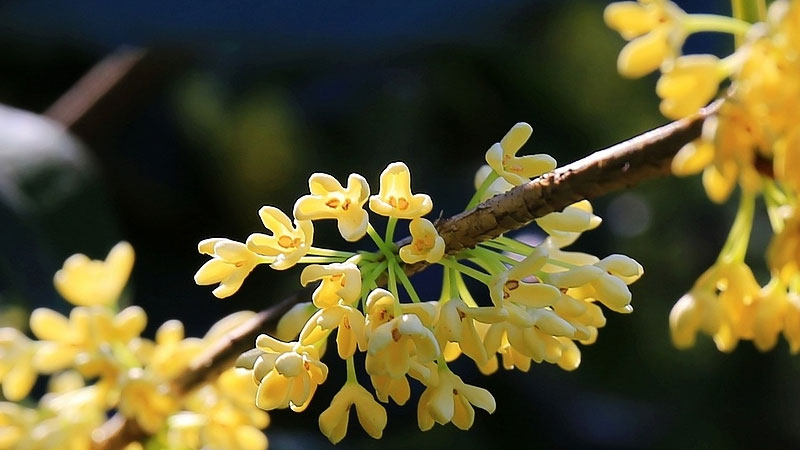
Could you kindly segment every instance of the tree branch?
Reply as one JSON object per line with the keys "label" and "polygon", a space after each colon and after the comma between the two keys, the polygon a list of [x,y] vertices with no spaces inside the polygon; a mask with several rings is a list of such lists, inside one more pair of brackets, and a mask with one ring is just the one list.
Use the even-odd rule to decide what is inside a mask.
{"label": "tree branch", "polygon": [[[447,254],[452,254],[526,225],[538,218],[581,200],[594,198],[616,190],[627,189],[645,180],[668,175],[672,158],[682,146],[699,137],[704,120],[719,109],[718,101],[689,118],[674,122],[597,152],[480,204],[475,208],[436,223],[437,229],[445,241]],[[303,289],[274,306],[260,312],[252,319],[235,330],[198,358],[185,373],[174,380],[173,387],[178,393],[186,392],[227,368],[238,355],[252,347],[258,334],[273,329],[282,315],[293,305],[309,298],[309,289]],[[115,422],[107,429],[115,431],[99,433],[93,448],[106,450],[123,448],[125,444],[147,437],[140,428],[130,423],[133,419],[122,420],[115,416],[108,422]],[[424,269],[430,264],[418,263],[403,267],[409,276]],[[397,243],[403,246],[407,239]]]}

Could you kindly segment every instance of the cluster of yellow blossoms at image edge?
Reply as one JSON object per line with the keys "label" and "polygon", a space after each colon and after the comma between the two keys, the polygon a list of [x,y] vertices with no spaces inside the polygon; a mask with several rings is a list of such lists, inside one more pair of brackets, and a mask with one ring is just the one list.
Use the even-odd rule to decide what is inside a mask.
{"label": "cluster of yellow blossoms at image edge", "polygon": [[[710,199],[718,203],[726,201],[737,184],[741,190],[739,212],[717,262],[700,277],[690,291],[676,303],[670,316],[670,325],[675,345],[682,348],[693,346],[698,331],[712,336],[719,351],[732,351],[740,340],[750,340],[762,351],[772,349],[783,332],[792,353],[800,352],[800,213],[797,202],[800,191],[800,22],[800,1],[777,0],[764,9],[764,2],[754,1],[759,17],[729,17],[705,14],[687,14],[669,0],[612,3],[605,10],[606,23],[630,41],[619,54],[618,69],[626,77],[640,77],[660,68],[661,74],[656,86],[663,114],[672,119],[692,115],[717,95],[721,83],[729,78],[731,84],[724,92],[724,101],[717,113],[705,121],[701,137],[680,150],[672,162],[673,173],[684,176],[702,172],[702,182]],[[755,211],[755,196],[763,197],[774,235],[766,253],[771,279],[762,286],[744,261]],[[737,48],[731,55],[721,59],[713,55],[680,55],[686,36],[698,32],[718,32],[734,34]]]}
{"label": "cluster of yellow blossoms at image edge", "polygon": [[[114,246],[105,261],[92,260],[81,254],[70,256],[54,277],[55,289],[73,306],[68,317],[50,309],[38,308],[30,316],[30,330],[36,340],[13,328],[0,328],[0,386],[4,401],[0,401],[0,450],[88,450],[95,439],[103,439],[96,431],[114,409],[135,421],[151,438],[156,448],[185,449],[266,450],[268,441],[261,430],[269,424],[269,416],[253,404],[256,388],[248,371],[232,368],[188,393],[177,392],[169,383],[185,370],[191,361],[228,332],[255,314],[244,311],[224,318],[214,325],[203,338],[185,338],[182,322],[171,320],[158,327],[154,341],[140,336],[148,320],[142,307],[130,306],[117,312],[118,302],[133,266],[134,254],[132,247],[124,242]],[[26,400],[40,374],[49,376],[46,393],[37,402]],[[142,449],[141,443],[132,443],[125,450]]]}
{"label": "cluster of yellow blossoms at image edge", "polygon": [[[365,177],[350,173],[345,186],[329,174],[315,173],[309,179],[309,193],[296,200],[292,218],[270,205],[258,212],[269,234],[253,233],[243,243],[219,237],[201,241],[199,251],[212,257],[196,272],[195,281],[202,285],[219,284],[212,293],[221,298],[233,295],[256,265],[265,264],[280,271],[307,262],[299,277],[303,286],[318,282],[309,302],[297,304],[280,321],[275,336],[259,335],[254,349],[242,355],[236,365],[250,370],[258,387],[254,403],[264,411],[287,407],[299,413],[307,408],[317,389],[328,377],[328,367],[322,360],[330,335],[336,332],[336,352],[347,364],[347,381],[318,419],[321,431],[335,444],[345,437],[352,405],[363,428],[372,437],[381,438],[388,419],[383,403],[405,404],[410,398],[409,376],[426,387],[416,404],[419,428],[425,430],[450,422],[463,430],[472,426],[476,407],[492,413],[496,402],[488,390],[467,384],[447,366],[463,353],[486,375],[500,368],[528,370],[532,362],[550,362],[570,371],[578,367],[581,353],[576,343],[591,344],[606,321],[599,302],[615,312],[631,313],[629,284],[642,276],[642,266],[626,256],[614,255],[601,259],[588,254],[563,250],[585,232],[601,224],[586,200],[536,220],[548,237],[536,246],[503,236],[454,255],[445,255],[445,243],[431,222],[422,217],[432,211],[433,203],[428,194],[412,193],[410,171],[404,163],[394,162],[381,173],[378,193],[372,196]],[[545,154],[516,156],[533,131],[529,125],[520,122],[486,152],[486,165],[476,173],[476,192],[465,209],[555,168],[556,160]],[[351,243],[369,235],[379,250],[352,252],[313,247],[314,220],[335,219],[342,238]],[[402,265],[422,261],[443,266],[442,293],[437,300],[422,301]],[[399,248],[393,242],[398,219],[407,220],[412,242]],[[464,278],[471,278],[486,286],[488,294],[482,306],[473,296]],[[389,218],[383,236],[372,227],[367,209]],[[357,361],[362,361],[375,394],[360,384],[356,370]]]}

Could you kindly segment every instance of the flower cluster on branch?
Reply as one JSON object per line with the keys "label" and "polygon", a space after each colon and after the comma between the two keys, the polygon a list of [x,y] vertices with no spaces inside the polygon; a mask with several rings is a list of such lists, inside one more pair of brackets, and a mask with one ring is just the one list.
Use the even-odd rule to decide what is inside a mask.
{"label": "flower cluster on branch", "polygon": [[[504,235],[451,255],[445,255],[445,246],[433,223],[423,217],[434,209],[430,195],[412,192],[410,170],[402,161],[389,164],[379,177],[379,192],[372,195],[366,178],[350,173],[345,186],[329,174],[315,173],[309,179],[309,193],[296,200],[292,218],[271,205],[258,211],[269,234],[253,233],[242,243],[219,237],[201,241],[199,251],[212,257],[196,273],[197,284],[220,284],[212,293],[221,298],[234,294],[248,274],[260,263],[281,271],[295,264],[306,264],[300,275],[300,284],[318,283],[309,301],[297,305],[281,319],[276,336],[261,334],[252,349],[241,356],[236,365],[250,371],[257,388],[254,403],[263,410],[289,408],[299,413],[307,408],[317,389],[328,377],[328,365],[322,361],[334,333],[337,356],[346,362],[348,380],[319,418],[320,430],[335,444],[347,433],[350,406],[355,406],[359,423],[370,436],[380,438],[388,420],[383,403],[405,404],[410,400],[412,379],[426,387],[416,404],[420,429],[451,422],[460,429],[472,427],[476,407],[492,413],[496,402],[487,390],[465,383],[447,364],[462,355],[472,360],[480,371],[488,375],[499,368],[528,370],[533,362],[549,362],[571,371],[581,364],[578,344],[591,345],[606,320],[601,306],[624,314],[632,311],[629,285],[642,275],[642,266],[624,255],[611,255],[602,259],[588,254],[564,250],[583,233],[601,224],[587,200],[536,220],[548,237],[535,246]],[[467,211],[488,197],[508,190],[556,168],[556,161],[547,154],[516,156],[533,131],[529,125],[520,122],[486,152],[486,165],[476,174],[476,192],[466,206]],[[312,246],[314,222],[334,219],[344,241],[353,242],[369,236],[378,250],[353,252]],[[441,294],[437,299],[422,299],[402,267],[422,261],[443,267]],[[411,239],[406,245],[395,245],[394,236],[399,220],[406,220]],[[388,218],[384,234],[373,227],[368,211]],[[375,395],[360,383],[356,366],[362,364]],[[484,295],[478,295],[465,279],[469,278],[485,287]]]}

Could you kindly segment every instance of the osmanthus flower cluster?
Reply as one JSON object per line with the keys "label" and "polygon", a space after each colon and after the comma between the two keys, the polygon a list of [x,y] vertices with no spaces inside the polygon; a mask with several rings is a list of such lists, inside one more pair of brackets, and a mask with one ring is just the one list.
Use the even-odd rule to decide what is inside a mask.
{"label": "osmanthus flower cluster", "polygon": [[[203,338],[185,338],[182,322],[171,320],[159,327],[154,340],[141,337],[148,318],[142,308],[132,305],[118,312],[118,301],[133,267],[134,253],[130,244],[122,242],[113,247],[105,261],[92,260],[81,254],[70,256],[54,277],[55,288],[73,307],[67,316],[47,308],[34,309],[29,320],[32,338],[14,328],[0,328],[0,385],[4,401],[0,401],[0,450],[78,450],[91,448],[93,438],[103,439],[95,432],[112,411],[118,411],[151,435],[155,447],[191,449],[265,450],[268,441],[262,431],[269,423],[268,415],[250,401],[257,391],[249,372],[233,368],[188,393],[178,392],[170,382],[186,369],[191,361],[234,327],[251,317],[253,313],[242,312],[226,317],[213,326]],[[37,401],[28,397],[39,376],[48,376],[47,393]],[[138,442],[129,449],[142,448]]]}
{"label": "osmanthus flower cluster", "polygon": [[[800,1],[776,0],[765,9],[763,1],[736,2],[753,8],[734,8],[734,12],[754,11],[754,17],[729,17],[701,14],[686,14],[670,1],[613,2],[605,11],[605,22],[631,41],[620,54],[618,65],[623,76],[640,76],[660,68],[661,75],[656,86],[663,114],[670,118],[679,118],[693,114],[717,95],[721,82],[730,81],[718,113],[705,120],[701,137],[680,150],[672,162],[673,174],[690,175],[702,172],[702,181],[709,198],[718,203],[726,201],[738,183],[741,190],[739,212],[717,262],[699,278],[692,289],[673,308],[670,321],[674,343],[680,348],[693,346],[698,331],[711,335],[720,351],[732,351],[740,340],[752,340],[761,351],[773,348],[782,332],[794,353],[800,351],[800,223],[797,200],[800,193],[800,17]],[[754,214],[754,200],[759,194],[763,197],[774,235],[766,255],[772,279],[762,286],[744,261]],[[680,51],[686,35],[701,31],[726,32],[736,36],[734,53],[722,59],[712,55],[681,55]]]}
{"label": "osmanthus flower cluster", "polygon": [[[291,216],[269,205],[258,211],[267,232],[251,234],[243,243],[218,237],[199,242],[199,251],[212,257],[195,274],[197,284],[218,285],[213,292],[219,298],[233,294],[256,265],[264,264],[281,271],[298,264],[306,264],[299,276],[300,285],[317,285],[308,302],[297,304],[280,320],[275,336],[260,334],[253,349],[240,356],[237,366],[250,370],[258,387],[253,397],[254,404],[265,411],[287,407],[297,412],[305,410],[330,372],[323,357],[335,333],[335,352],[347,368],[347,380],[318,419],[321,431],[335,444],[346,436],[352,407],[362,428],[373,438],[381,438],[388,419],[384,403],[403,405],[410,400],[412,379],[425,387],[416,404],[419,427],[423,430],[450,422],[462,430],[472,427],[476,408],[493,413],[496,401],[487,390],[466,383],[447,364],[463,354],[487,375],[502,367],[527,371],[533,362],[549,362],[571,371],[579,366],[581,355],[578,344],[592,344],[606,321],[601,305],[620,313],[632,312],[629,285],[643,274],[640,264],[623,255],[603,257],[564,250],[584,232],[601,224],[587,200],[536,220],[548,237],[536,246],[503,235],[452,255],[446,254],[445,242],[432,222],[424,217],[434,209],[430,196],[413,192],[409,167],[397,161],[380,173],[378,193],[372,193],[365,177],[350,173],[345,184],[328,174],[316,173],[309,177],[309,193],[296,200]],[[476,191],[465,209],[470,209],[488,197],[508,190],[554,169],[557,162],[548,155],[516,155],[532,133],[531,126],[520,122],[486,152],[486,165],[476,175]],[[374,252],[325,249],[313,246],[314,226],[324,219],[334,220],[342,237],[350,243],[369,236],[377,248]],[[444,269],[440,297],[422,299],[405,270],[408,263],[438,264]],[[388,218],[383,235],[374,228],[369,212]],[[399,221],[405,221],[410,237],[395,244],[395,232]],[[479,296],[466,285],[469,277],[487,288]],[[357,364],[367,373],[369,385],[362,385],[357,374]]]}

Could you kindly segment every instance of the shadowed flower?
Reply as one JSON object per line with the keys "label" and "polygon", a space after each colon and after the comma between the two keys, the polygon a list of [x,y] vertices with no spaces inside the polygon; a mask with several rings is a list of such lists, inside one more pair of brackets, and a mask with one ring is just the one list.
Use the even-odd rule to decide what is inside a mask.
{"label": "shadowed flower", "polygon": [[381,438],[383,430],[387,423],[387,414],[384,408],[374,399],[373,395],[356,382],[347,382],[334,397],[330,405],[319,417],[319,426],[321,431],[331,442],[335,444],[342,440],[346,435],[351,407],[355,406],[356,411],[359,422],[366,432],[375,439]]}
{"label": "shadowed flower", "polygon": [[405,262],[410,264],[425,260],[430,263],[435,263],[443,257],[445,249],[445,244],[444,240],[438,233],[434,225],[426,219],[419,218],[411,220],[409,228],[412,239],[411,243],[400,248],[399,253],[400,258]]}

